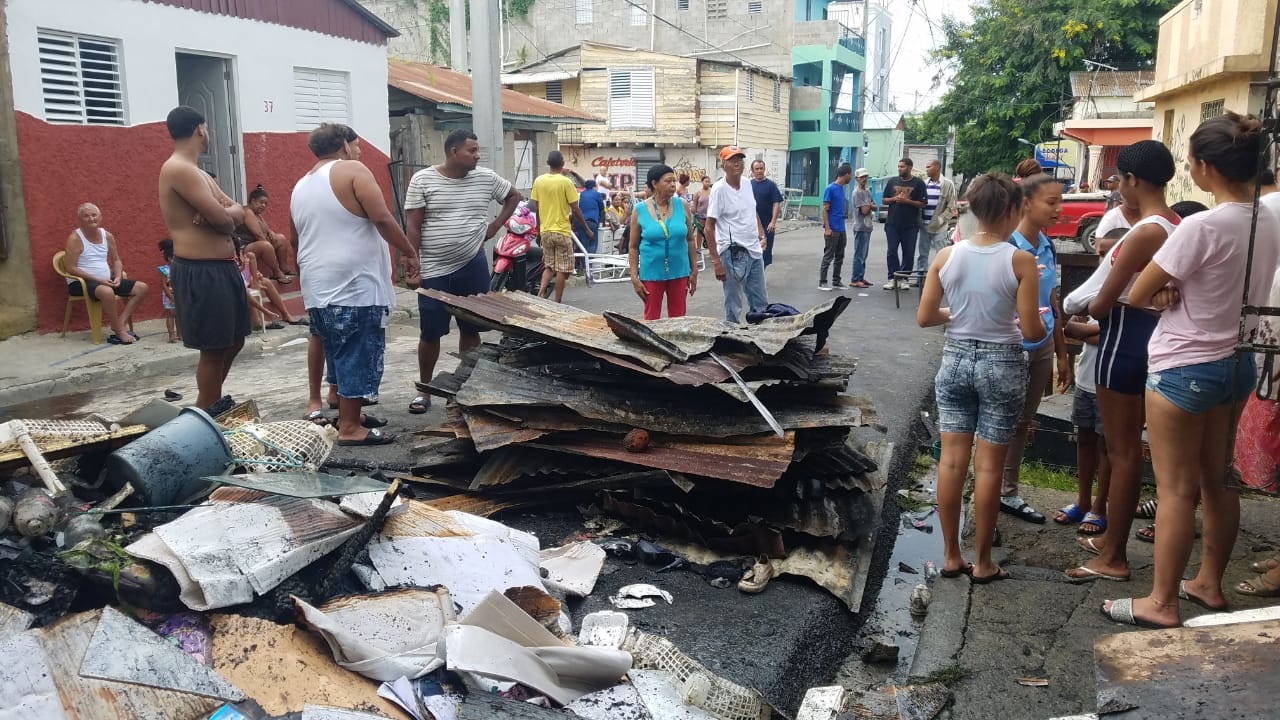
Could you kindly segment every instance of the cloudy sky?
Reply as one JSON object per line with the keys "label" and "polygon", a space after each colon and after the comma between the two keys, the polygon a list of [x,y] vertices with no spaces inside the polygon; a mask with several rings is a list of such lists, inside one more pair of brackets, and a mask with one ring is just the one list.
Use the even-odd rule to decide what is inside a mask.
{"label": "cloudy sky", "polygon": [[889,6],[893,17],[891,58],[894,58],[890,86],[897,108],[903,112],[922,111],[935,104],[945,91],[945,87],[932,88],[933,68],[928,62],[929,51],[942,40],[942,18],[948,14],[966,21],[972,18],[968,0],[878,0]]}

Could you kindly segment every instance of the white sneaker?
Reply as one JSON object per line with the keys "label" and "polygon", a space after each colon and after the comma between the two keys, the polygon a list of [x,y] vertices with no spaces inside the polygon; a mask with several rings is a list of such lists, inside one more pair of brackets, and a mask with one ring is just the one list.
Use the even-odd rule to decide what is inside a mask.
{"label": "white sneaker", "polygon": [[832,291],[832,287],[825,283],[820,283],[818,287],[819,291],[825,291],[829,292]]}
{"label": "white sneaker", "polygon": [[911,283],[907,280],[898,280],[898,288],[901,290],[907,290],[912,287]]}
{"label": "white sneaker", "polygon": [[884,290],[894,290],[897,285],[896,281],[890,280],[882,286]]}

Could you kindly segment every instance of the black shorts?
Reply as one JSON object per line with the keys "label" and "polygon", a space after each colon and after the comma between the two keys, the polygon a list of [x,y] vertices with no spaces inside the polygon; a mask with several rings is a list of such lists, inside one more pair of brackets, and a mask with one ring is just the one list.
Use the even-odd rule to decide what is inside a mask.
{"label": "black shorts", "polygon": [[1100,331],[1098,350],[1096,384],[1116,393],[1128,395],[1144,395],[1148,365],[1148,343],[1159,321],[1158,315],[1125,305],[1117,303],[1105,318],[1099,319]]}
{"label": "black shorts", "polygon": [[[133,291],[136,281],[129,279],[121,279],[118,285],[113,289],[116,296],[121,297],[128,297]],[[68,284],[68,292],[70,296],[77,297],[83,297],[82,286],[77,282]],[[84,279],[84,282],[91,297],[96,297],[96,289],[103,284],[93,280]]]}
{"label": "black shorts", "polygon": [[243,340],[250,332],[247,294],[243,277],[233,260],[192,260],[175,257],[171,263],[171,284],[173,288],[178,328],[186,347],[199,350],[217,350],[231,348]]}

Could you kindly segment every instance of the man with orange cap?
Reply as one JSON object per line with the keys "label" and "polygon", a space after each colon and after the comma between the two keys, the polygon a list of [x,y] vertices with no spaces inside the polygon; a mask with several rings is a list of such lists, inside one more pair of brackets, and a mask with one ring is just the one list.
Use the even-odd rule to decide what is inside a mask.
{"label": "man with orange cap", "polygon": [[765,289],[763,255],[767,240],[756,210],[756,202],[750,183],[742,181],[746,155],[740,147],[732,145],[720,149],[719,156],[724,176],[712,186],[705,229],[708,245],[716,247],[711,256],[715,277],[723,283],[726,321],[733,324],[741,323],[742,295],[746,296],[748,312],[763,310],[768,303]]}

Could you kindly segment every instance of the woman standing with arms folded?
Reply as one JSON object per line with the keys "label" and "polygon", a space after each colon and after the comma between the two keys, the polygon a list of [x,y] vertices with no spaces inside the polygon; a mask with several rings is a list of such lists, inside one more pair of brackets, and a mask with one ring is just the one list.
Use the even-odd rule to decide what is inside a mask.
{"label": "woman standing with arms folded", "polygon": [[1126,548],[1139,497],[1142,471],[1142,436],[1144,424],[1144,390],[1148,369],[1148,344],[1159,320],[1159,312],[1130,291],[1137,277],[1165,243],[1180,219],[1165,201],[1165,187],[1175,174],[1173,155],[1161,142],[1147,139],[1123,148],[1116,159],[1120,175],[1119,190],[1126,204],[1137,205],[1142,217],[1110,252],[1100,267],[1110,267],[1096,295],[1088,303],[1088,313],[1099,321],[1100,335],[1097,358],[1096,387],[1107,454],[1111,465],[1107,526],[1101,539],[1083,538],[1076,540],[1083,550],[1098,555],[1083,565],[1066,572],[1068,579],[1078,581],[1106,580],[1127,581],[1131,575]]}
{"label": "woman standing with arms folded", "polygon": [[666,296],[668,317],[683,317],[686,312],[686,299],[695,293],[697,276],[697,246],[693,230],[691,214],[687,211],[684,200],[675,196],[676,178],[673,170],[664,164],[649,168],[646,186],[649,192],[649,198],[637,204],[631,215],[629,236],[631,240],[628,252],[631,277],[634,290],[644,303],[644,320],[655,320],[661,318],[662,302]]}
{"label": "woman standing with arms folded", "polygon": [[[928,271],[916,319],[921,328],[947,324],[942,365],[934,380],[942,442],[938,489],[938,504],[944,542],[943,577],[953,578],[968,573],[975,583],[983,584],[1009,577],[990,557],[1000,492],[1001,474],[1007,449],[1022,411],[1027,382],[1027,367],[1021,342],[1042,340],[1048,334],[1038,311],[1039,274],[1035,257],[1005,242],[1021,217],[1022,191],[1010,178],[987,174],[976,179],[968,192],[969,208],[979,221],[977,233],[938,254]],[[959,522],[962,491],[976,436],[974,508],[976,513],[976,557],[972,566],[964,560],[959,541]],[[940,307],[944,292],[952,306]]]}
{"label": "woman standing with arms folded", "polygon": [[[1215,196],[1217,207],[1184,220],[1145,267],[1129,294],[1132,305],[1164,308],[1149,345],[1149,374],[1146,381],[1146,409],[1153,468],[1158,479],[1157,527],[1153,589],[1147,597],[1103,602],[1102,612],[1115,621],[1150,627],[1173,627],[1181,624],[1178,602],[1181,597],[1214,611],[1227,608],[1220,584],[1238,532],[1240,509],[1239,493],[1226,487],[1230,429],[1255,384],[1256,368],[1253,354],[1235,354],[1245,287],[1250,305],[1266,305],[1280,253],[1280,221],[1264,209],[1258,213],[1252,265],[1249,256],[1250,231],[1253,220],[1253,184],[1263,143],[1259,119],[1230,112],[1202,123],[1189,140],[1190,176],[1197,186]],[[1193,542],[1197,493],[1204,506],[1202,562],[1194,579],[1182,580]]]}

